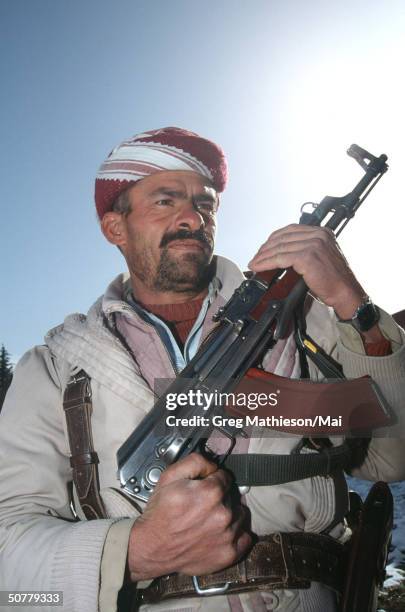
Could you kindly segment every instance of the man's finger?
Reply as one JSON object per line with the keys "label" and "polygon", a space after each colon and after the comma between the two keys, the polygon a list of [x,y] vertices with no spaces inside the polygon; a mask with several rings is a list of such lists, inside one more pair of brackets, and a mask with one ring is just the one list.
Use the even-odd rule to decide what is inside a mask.
{"label": "man's finger", "polygon": [[250,529],[250,512],[248,508],[241,504],[239,504],[233,508],[233,516],[234,518],[232,524],[232,528],[235,533],[235,537],[239,537],[242,532]]}
{"label": "man's finger", "polygon": [[269,239],[277,238],[281,235],[287,235],[294,234],[300,232],[306,234],[310,234],[318,232],[322,229],[318,226],[313,226],[298,224],[292,224],[276,230],[270,235]]}
{"label": "man's finger", "polygon": [[159,480],[158,486],[162,486],[181,479],[192,479],[205,478],[217,471],[219,467],[214,463],[209,461],[201,455],[197,453],[191,453],[191,454],[172,465],[163,472]]}
{"label": "man's finger", "polygon": [[280,242],[288,244],[287,243],[295,242],[300,240],[305,241],[310,241],[316,238],[325,242],[335,241],[333,232],[327,228],[322,228],[315,226],[294,225],[283,228],[272,233],[269,237],[260,247],[257,252],[256,256],[261,253],[269,247],[279,244]]}
{"label": "man's finger", "polygon": [[236,542],[237,553],[239,558],[246,554],[252,546],[253,544],[253,540],[252,536],[248,533],[247,532],[243,532]]}
{"label": "man's finger", "polygon": [[257,272],[276,269],[279,268],[286,268],[294,266],[295,271],[299,274],[303,274],[304,273],[302,260],[298,259],[297,254],[303,253],[302,251],[292,252],[290,251],[282,253],[277,253],[272,256],[264,256],[249,262],[248,266],[252,271]]}
{"label": "man's finger", "polygon": [[208,483],[213,482],[216,486],[220,486],[224,494],[228,492],[232,484],[233,480],[231,476],[225,471],[221,469],[217,469],[214,473],[212,473],[207,477],[205,479]]}

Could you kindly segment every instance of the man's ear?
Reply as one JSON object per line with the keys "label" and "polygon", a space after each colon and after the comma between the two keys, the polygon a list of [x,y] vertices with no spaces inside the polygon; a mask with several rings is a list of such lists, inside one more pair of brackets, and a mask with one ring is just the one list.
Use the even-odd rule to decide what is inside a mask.
{"label": "man's ear", "polygon": [[109,242],[119,247],[123,246],[126,242],[126,229],[125,220],[123,215],[117,212],[110,211],[110,212],[105,213],[101,221],[101,229],[104,235]]}

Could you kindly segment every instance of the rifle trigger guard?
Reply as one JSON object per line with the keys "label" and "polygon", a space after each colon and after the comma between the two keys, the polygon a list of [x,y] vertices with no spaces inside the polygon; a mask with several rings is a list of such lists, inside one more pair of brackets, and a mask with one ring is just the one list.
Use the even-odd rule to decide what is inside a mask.
{"label": "rifle trigger guard", "polygon": [[200,587],[197,576],[193,576],[192,579],[195,591],[198,595],[202,596],[217,595],[225,593],[228,589],[231,583],[227,582],[222,586],[218,587],[214,587],[203,589]]}

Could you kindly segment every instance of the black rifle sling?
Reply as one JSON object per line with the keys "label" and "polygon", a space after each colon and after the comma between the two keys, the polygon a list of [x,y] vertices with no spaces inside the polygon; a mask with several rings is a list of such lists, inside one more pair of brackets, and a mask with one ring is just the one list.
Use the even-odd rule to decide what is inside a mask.
{"label": "black rifle sling", "polygon": [[294,321],[294,338],[298,352],[300,363],[301,375],[301,379],[310,379],[309,365],[308,364],[307,355],[304,346],[300,340],[302,332],[306,332],[306,324],[304,312],[304,308],[303,303],[300,308],[295,312]]}
{"label": "black rifle sling", "polygon": [[344,379],[343,369],[340,363],[339,363],[329,355],[307,334],[306,327],[306,320],[304,312],[304,307],[302,304],[296,312],[294,317],[295,327],[295,332],[294,337],[300,359],[301,371],[301,378],[310,378],[308,364],[308,358],[312,361],[326,379]]}
{"label": "black rifle sling", "polygon": [[247,485],[252,486],[275,485],[295,481],[320,475],[327,476],[337,471],[346,469],[351,465],[352,451],[346,442],[336,447],[324,448],[319,452],[287,455],[263,454],[232,454],[226,457],[222,465],[234,475],[236,483],[240,486]]}
{"label": "black rifle sling", "polygon": [[63,406],[65,412],[71,457],[70,461],[73,472],[73,479],[82,509],[88,520],[106,517],[105,510],[99,492],[98,456],[94,449],[92,435],[91,422],[92,406],[90,378],[82,369],[78,374],[72,376],[67,385],[64,393]]}

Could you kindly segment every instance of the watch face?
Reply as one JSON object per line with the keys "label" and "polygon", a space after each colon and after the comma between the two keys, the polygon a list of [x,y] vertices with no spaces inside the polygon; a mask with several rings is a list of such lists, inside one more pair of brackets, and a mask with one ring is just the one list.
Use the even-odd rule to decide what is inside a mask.
{"label": "watch face", "polygon": [[375,305],[370,301],[360,306],[355,316],[352,320],[354,327],[360,331],[367,331],[377,323],[380,317],[379,311]]}

